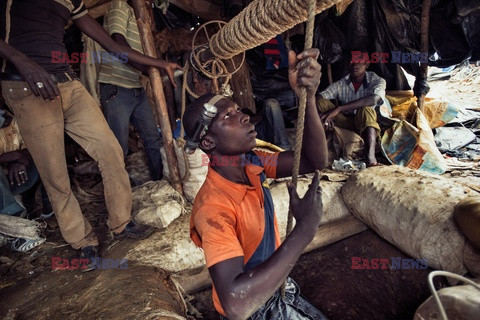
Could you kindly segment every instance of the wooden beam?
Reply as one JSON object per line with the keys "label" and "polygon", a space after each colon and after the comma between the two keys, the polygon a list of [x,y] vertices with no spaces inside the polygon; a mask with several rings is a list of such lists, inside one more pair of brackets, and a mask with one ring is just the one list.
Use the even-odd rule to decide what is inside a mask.
{"label": "wooden beam", "polygon": [[[422,7],[421,24],[420,37],[421,35],[420,53],[429,52],[429,21],[431,4],[431,0],[423,0]],[[417,75],[417,78],[420,77],[420,79],[427,79],[428,75],[428,59],[426,63],[422,62],[420,68],[419,75]],[[417,93],[417,106],[423,113],[424,107],[425,94]]]}
{"label": "wooden beam", "polygon": [[[232,90],[234,94],[233,97],[237,104],[242,108],[246,108],[256,114],[256,110],[255,103],[253,96],[253,92],[250,79],[250,70],[247,61],[244,61],[242,66],[232,77],[230,81]],[[241,54],[231,59],[237,67],[241,62]],[[227,64],[232,65],[231,60]]]}
{"label": "wooden beam", "polygon": [[[311,243],[305,248],[304,253],[323,247],[346,238],[364,231],[368,229],[366,225],[353,216],[349,216],[321,225],[319,227]],[[208,270],[205,266],[201,271],[193,275],[184,274],[180,275],[172,275],[186,292],[188,294],[192,294],[204,289],[211,287],[211,281]]]}
{"label": "wooden beam", "polygon": [[[162,82],[160,71],[156,68],[150,67],[148,71],[157,113],[159,116],[159,121],[162,132],[162,137],[167,159],[167,164],[169,168],[171,182],[174,189],[183,195],[183,190],[180,177],[177,160],[174,150],[173,138]],[[147,10],[147,2],[144,0],[133,0],[132,2],[143,47],[145,54],[152,57],[157,58],[156,50],[151,29],[151,17],[149,13],[150,7]]]}
{"label": "wooden beam", "polygon": [[306,253],[333,243],[339,241],[368,229],[366,225],[358,219],[352,215],[347,217],[332,221],[328,223],[321,225],[318,229],[313,239],[303,252]]}
{"label": "wooden beam", "polygon": [[170,0],[170,3],[175,5],[180,8],[192,14],[196,15],[205,20],[225,20],[225,17],[223,15],[222,0]]}

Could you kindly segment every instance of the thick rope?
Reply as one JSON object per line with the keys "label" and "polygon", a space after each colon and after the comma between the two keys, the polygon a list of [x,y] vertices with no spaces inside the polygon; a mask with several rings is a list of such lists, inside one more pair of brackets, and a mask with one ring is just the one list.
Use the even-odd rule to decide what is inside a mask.
{"label": "thick rope", "polygon": [[[298,24],[307,20],[309,12],[309,0],[280,0],[276,1],[266,0],[255,0],[235,17],[223,28],[210,39],[210,49],[213,54],[220,59],[229,59],[240,53],[253,48],[264,43]],[[342,0],[316,0],[314,14],[319,14]]]}
{"label": "thick rope", "polygon": [[[297,127],[295,141],[294,158],[294,162],[292,176],[292,182],[296,190],[298,179],[302,147],[303,139],[305,116],[307,94],[306,87],[300,88],[298,117],[297,120]],[[315,10],[314,12],[315,4],[316,0],[310,0],[310,4],[309,13],[306,30],[305,43],[305,50],[310,49],[312,46],[313,41]],[[293,214],[289,206],[289,210],[287,222],[286,237],[290,233],[292,229],[293,219]]]}

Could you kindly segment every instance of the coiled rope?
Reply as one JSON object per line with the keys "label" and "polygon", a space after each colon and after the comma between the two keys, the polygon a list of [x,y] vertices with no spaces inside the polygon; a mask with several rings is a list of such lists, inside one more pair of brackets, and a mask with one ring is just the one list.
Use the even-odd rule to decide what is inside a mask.
{"label": "coiled rope", "polygon": [[[254,1],[236,16],[224,27],[210,39],[209,47],[211,52],[217,57],[221,59],[229,59],[240,53],[253,48],[266,42],[298,24],[307,20],[309,12],[309,4],[310,0],[283,0],[279,1],[263,0]],[[314,15],[319,13],[327,9],[342,0],[315,0]]]}

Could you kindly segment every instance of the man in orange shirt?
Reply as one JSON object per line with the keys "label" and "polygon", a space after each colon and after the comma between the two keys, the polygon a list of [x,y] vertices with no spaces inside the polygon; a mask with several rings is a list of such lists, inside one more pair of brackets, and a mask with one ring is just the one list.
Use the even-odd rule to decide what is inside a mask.
{"label": "man in orange shirt", "polygon": [[[238,319],[326,319],[320,312],[300,296],[297,285],[287,277],[293,266],[317,230],[323,212],[318,171],[304,199],[300,199],[294,189],[289,185],[290,202],[296,222],[295,228],[281,244],[279,235],[273,205],[266,178],[279,178],[291,175],[293,166],[293,152],[269,153],[251,150],[255,147],[256,133],[248,115],[241,112],[239,106],[231,100],[219,95],[203,95],[188,107],[183,120],[187,135],[191,138],[205,102],[217,107],[217,113],[200,141],[200,148],[209,155],[211,161],[207,177],[195,200],[191,218],[191,239],[204,250],[206,261],[213,283],[213,299],[216,310],[221,314],[221,318]],[[311,49],[297,55],[292,50],[289,54],[289,82],[297,94],[300,86],[306,87],[308,95],[300,174],[306,174],[325,167],[327,162],[327,150],[324,130],[315,103],[315,93],[320,81],[320,66],[316,60],[319,53],[317,49]],[[286,297],[282,299],[278,289],[286,281]]]}

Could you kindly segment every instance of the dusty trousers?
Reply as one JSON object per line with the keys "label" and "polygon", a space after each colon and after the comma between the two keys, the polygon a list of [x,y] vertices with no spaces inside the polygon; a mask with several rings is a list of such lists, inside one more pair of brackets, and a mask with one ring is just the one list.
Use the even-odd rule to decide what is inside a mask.
{"label": "dusty trousers", "polygon": [[57,84],[60,91],[60,98],[53,101],[35,96],[26,82],[18,81],[2,81],[2,92],[6,102],[16,116],[21,134],[33,159],[45,187],[57,219],[63,237],[75,250],[90,245],[98,245],[98,240],[90,224],[83,215],[78,202],[71,190],[66,161],[64,141],[64,132],[74,140],[97,162],[103,180],[105,201],[109,215],[107,223],[111,231],[118,233],[122,231],[131,218],[132,195],[128,176],[125,167],[122,151],[117,140],[110,129],[98,105],[78,80],[74,80]]}
{"label": "dusty trousers", "polygon": [[[369,106],[361,108],[357,109],[357,113],[353,117],[349,117],[340,112],[334,119],[335,126],[349,130],[353,131],[361,135],[366,128],[371,127],[377,131],[377,135],[380,131],[380,127],[377,121],[377,116],[376,112],[374,108]],[[325,99],[317,99],[317,109],[320,113],[324,113],[337,107],[330,101]]]}

